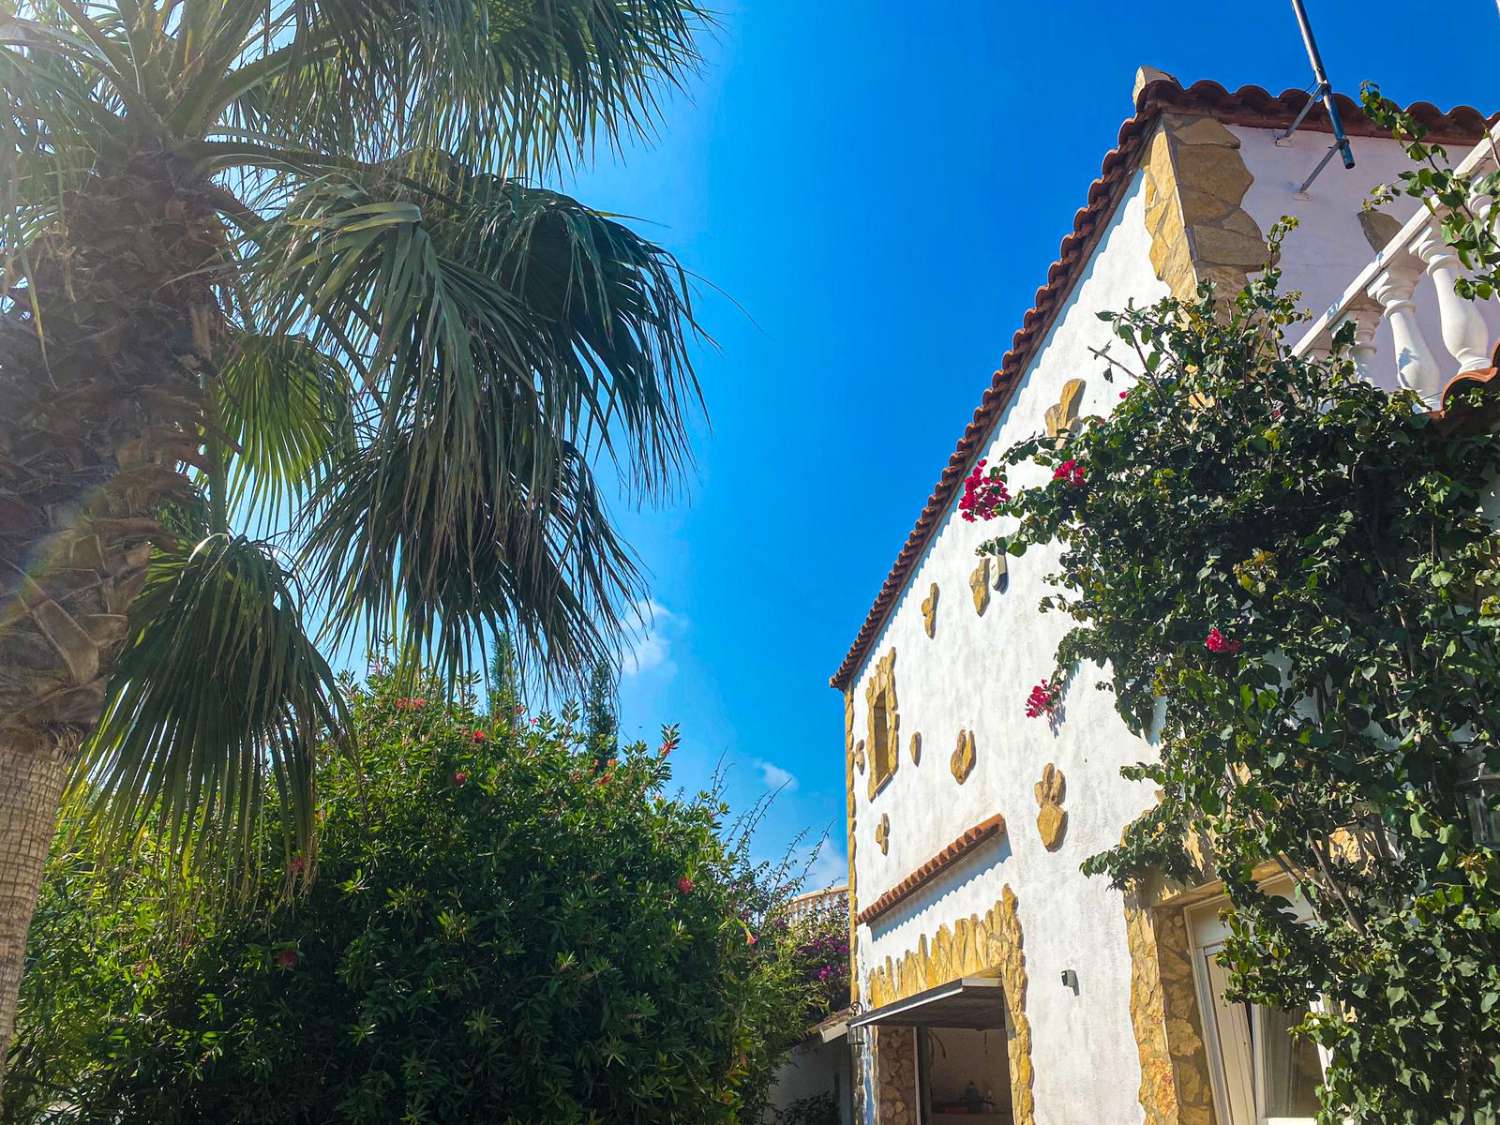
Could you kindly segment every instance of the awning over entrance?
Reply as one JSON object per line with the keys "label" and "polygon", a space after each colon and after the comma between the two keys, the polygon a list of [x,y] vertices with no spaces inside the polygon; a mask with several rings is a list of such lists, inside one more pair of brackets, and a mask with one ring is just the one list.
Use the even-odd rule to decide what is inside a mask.
{"label": "awning over entrance", "polygon": [[1000,1030],[1004,1028],[1003,989],[999,979],[966,976],[851,1018],[848,1023],[850,1029],[876,1025],[891,1026],[961,1028],[980,1030]]}

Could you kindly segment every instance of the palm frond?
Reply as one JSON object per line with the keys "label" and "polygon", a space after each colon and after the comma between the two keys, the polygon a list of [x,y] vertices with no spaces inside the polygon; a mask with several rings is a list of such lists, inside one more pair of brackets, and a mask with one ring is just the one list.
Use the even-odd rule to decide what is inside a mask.
{"label": "palm frond", "polygon": [[[454,683],[483,661],[486,648],[504,635],[515,640],[522,660],[560,682],[615,655],[623,619],[644,594],[634,554],[618,537],[584,458],[575,449],[486,441],[488,454],[510,459],[472,474],[435,475],[425,470],[423,446],[443,444],[440,438],[416,431],[382,435],[330,475],[314,504],[306,543],[316,588],[329,607],[328,625],[336,633],[360,626],[371,636],[390,636],[397,647],[441,668]],[[527,460],[540,454],[556,460],[546,496],[537,495],[528,484],[537,474]]]}
{"label": "palm frond", "polygon": [[585,153],[597,139],[653,129],[662,92],[677,85],[700,64],[695,37],[712,22],[707,10],[692,0],[300,0],[269,6],[267,25],[276,28],[275,49],[248,53],[211,96],[193,95],[198,128],[210,126],[222,112],[227,126],[289,137],[305,147],[378,161],[414,149],[435,148],[517,174],[535,172]]}
{"label": "palm frond", "polygon": [[288,516],[289,506],[299,504],[332,465],[350,455],[356,447],[352,401],[353,387],[346,371],[302,336],[246,333],[232,337],[230,353],[218,364],[217,418],[231,451],[227,459],[228,508],[242,520],[268,521]]}
{"label": "palm frond", "polygon": [[668,252],[622,225],[566,196],[433,159],[392,172],[332,173],[308,184],[281,216],[267,224],[251,257],[254,289],[272,329],[314,321],[310,336],[319,349],[369,367],[385,403],[380,427],[387,432],[423,421],[452,444],[441,451],[441,471],[460,472],[479,455],[479,434],[555,433],[590,453],[598,442],[646,495],[673,483],[686,465],[688,417],[702,405],[685,339],[696,331],[686,276]]}
{"label": "palm frond", "polygon": [[233,867],[251,862],[268,803],[280,809],[284,846],[311,859],[314,842],[314,769],[318,741],[345,730],[344,706],[334,674],[303,630],[296,590],[265,545],[238,536],[214,535],[181,552],[160,554],[154,561],[144,590],[131,609],[131,633],[111,686],[105,715],[84,750],[74,778],[73,795],[109,839],[122,843],[153,822],[172,846]]}

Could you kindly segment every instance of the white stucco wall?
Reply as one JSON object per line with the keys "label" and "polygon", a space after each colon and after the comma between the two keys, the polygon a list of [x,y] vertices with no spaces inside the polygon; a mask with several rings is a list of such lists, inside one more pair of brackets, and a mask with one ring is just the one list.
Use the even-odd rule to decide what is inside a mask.
{"label": "white stucco wall", "polygon": [[[1007,819],[1008,833],[859,934],[860,971],[905,954],[945,923],[990,909],[1007,883],[1016,891],[1026,959],[1038,1123],[1139,1122],[1139,1064],[1129,1021],[1129,963],[1121,898],[1100,879],[1087,879],[1077,870],[1082,859],[1119,841],[1121,828],[1154,800],[1149,788],[1120,779],[1118,768],[1150,753],[1115,717],[1111,695],[1093,690],[1099,670],[1083,668],[1067,694],[1065,721],[1056,726],[1023,716],[1028,688],[1049,674],[1064,621],[1036,611],[1057,553],[1041,549],[1010,563],[1010,587],[994,594],[985,616],[976,616],[968,584],[977,545],[1000,530],[995,524],[964,523],[954,510],[931,544],[870,655],[876,659],[894,645],[902,761],[892,781],[870,802],[864,776],[857,777],[857,882],[862,908],[968,828],[998,811]],[[1166,295],[1150,264],[1141,179],[1135,177],[1083,276],[1037,354],[993,436],[992,451],[1044,428],[1044,414],[1069,378],[1087,379],[1080,414],[1108,412],[1126,383],[1105,383],[1099,361],[1088,352],[1110,338],[1096,312]],[[1033,787],[1047,762],[1054,762],[1067,777],[1068,834],[1057,852],[1046,852],[1036,832]],[[949,759],[961,728],[974,731],[978,763],[963,786],[950,774]],[[941,586],[935,639],[926,637],[919,605],[933,581]],[[855,688],[855,738],[866,737],[865,686],[874,664],[867,659]],[[891,816],[889,854],[882,855],[872,836],[882,812]],[[911,732],[922,733],[922,761],[913,766],[908,750]],[[1078,996],[1059,981],[1065,968],[1078,972]]]}

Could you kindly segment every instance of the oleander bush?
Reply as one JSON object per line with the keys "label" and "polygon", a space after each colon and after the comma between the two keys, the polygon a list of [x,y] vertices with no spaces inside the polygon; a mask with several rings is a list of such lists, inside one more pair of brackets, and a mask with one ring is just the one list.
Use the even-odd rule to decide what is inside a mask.
{"label": "oleander bush", "polygon": [[444,701],[436,683],[418,691],[378,674],[351,696],[359,760],[329,754],[320,772],[320,847],[314,866],[268,845],[253,909],[194,912],[189,881],[146,864],[104,868],[83,845],[57,849],[38,917],[7,1095],[6,1122],[298,1125],[332,1122],[759,1122],[776,1062],[804,1032],[808,990],[798,966],[760,936],[795,884],[784,869],[754,864],[716,795],[670,796],[672,729],[659,747],[622,747],[566,720]]}

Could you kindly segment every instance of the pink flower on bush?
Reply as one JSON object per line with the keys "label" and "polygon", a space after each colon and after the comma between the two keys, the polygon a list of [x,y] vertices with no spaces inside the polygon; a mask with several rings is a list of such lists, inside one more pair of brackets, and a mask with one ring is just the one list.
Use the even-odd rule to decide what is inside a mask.
{"label": "pink flower on bush", "polygon": [[1075,459],[1070,458],[1062,463],[1054,470],[1053,479],[1064,481],[1072,487],[1081,487],[1085,482],[1085,471],[1083,466]]}
{"label": "pink flower on bush", "polygon": [[986,459],[980,459],[964,482],[964,491],[958,506],[963,519],[969,522],[994,519],[1011,497],[998,469],[985,473]]}
{"label": "pink flower on bush", "polygon": [[469,777],[468,772],[461,770],[453,772],[452,779],[453,784],[457,787],[461,787],[466,784]]}
{"label": "pink flower on bush", "polygon": [[1127,398],[1129,394],[1129,390],[1123,390],[1119,392],[1119,398],[1122,400]]}
{"label": "pink flower on bush", "polygon": [[485,731],[481,729],[474,729],[470,735],[470,739],[476,743],[482,743],[487,739],[487,735]]}
{"label": "pink flower on bush", "polygon": [[274,962],[277,967],[283,970],[290,970],[296,968],[300,961],[300,954],[294,949],[287,948],[277,951],[274,955]]}
{"label": "pink flower on bush", "polygon": [[1242,642],[1237,639],[1229,639],[1222,634],[1216,626],[1211,628],[1205,640],[1205,644],[1209,651],[1218,654],[1225,654],[1234,655],[1240,652],[1242,648]]}
{"label": "pink flower on bush", "polygon": [[754,933],[746,931],[746,944],[753,947],[758,944],[758,938]]}
{"label": "pink flower on bush", "polygon": [[691,894],[695,888],[695,884],[693,880],[686,875],[678,879],[677,886],[679,893],[684,895]]}
{"label": "pink flower on bush", "polygon": [[1034,718],[1055,713],[1060,693],[1058,686],[1053,681],[1041,681],[1032,688],[1026,702],[1025,713],[1028,718]]}

